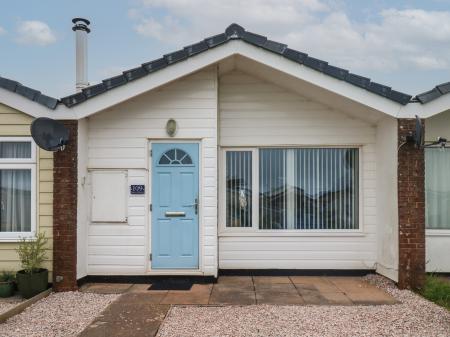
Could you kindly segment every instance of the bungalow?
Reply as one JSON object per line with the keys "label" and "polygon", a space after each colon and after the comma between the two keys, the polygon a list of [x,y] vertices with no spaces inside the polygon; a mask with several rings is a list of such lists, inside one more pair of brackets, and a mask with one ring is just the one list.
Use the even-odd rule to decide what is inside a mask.
{"label": "bungalow", "polygon": [[[87,82],[85,62],[89,21],[76,18],[74,29],[77,35],[77,93],[56,101],[10,80],[0,78],[0,103],[5,111],[13,111],[29,124],[30,117],[48,117],[63,121],[71,134],[69,146],[53,155],[53,176],[44,175],[48,181],[53,178],[53,208],[29,207],[32,219],[44,209],[53,216],[53,283],[57,290],[76,289],[78,279],[95,275],[184,275],[217,277],[219,270],[357,270],[376,271],[398,282],[401,287],[419,286],[425,270],[425,182],[427,201],[427,258],[431,259],[430,270],[450,271],[448,262],[441,258],[449,253],[449,218],[440,195],[448,195],[448,184],[436,180],[445,175],[440,150],[417,148],[408,141],[415,128],[415,115],[430,119],[431,135],[447,136],[449,129],[442,129],[442,118],[449,122],[450,95],[443,95],[428,103],[429,93],[412,97],[248,31],[234,23],[223,32],[91,86]],[[2,116],[1,129],[4,136],[18,136],[18,132],[11,133]],[[31,205],[41,204],[33,198],[39,192],[31,180]],[[35,155],[27,165],[40,172]],[[37,150],[43,160],[51,160],[52,154]],[[2,227],[1,239],[11,231]],[[426,161],[427,178],[424,183],[424,157]],[[47,203],[52,201],[49,195],[42,199]],[[11,164],[1,162],[0,170]],[[29,136],[25,129],[19,136]]]}

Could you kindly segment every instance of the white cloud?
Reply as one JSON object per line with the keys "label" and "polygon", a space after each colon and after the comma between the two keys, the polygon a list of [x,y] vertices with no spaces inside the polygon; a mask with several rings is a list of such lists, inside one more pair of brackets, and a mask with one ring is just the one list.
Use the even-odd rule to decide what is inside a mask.
{"label": "white cloud", "polygon": [[[371,15],[371,21],[362,22],[349,17],[339,5],[339,1],[313,0],[173,0],[141,0],[141,7],[133,9],[129,16],[135,23],[135,31],[142,36],[158,40],[175,47],[180,47],[221,31],[232,22],[237,22],[250,31],[266,35],[274,40],[287,43],[292,47],[308,53],[312,56],[324,59],[330,63],[357,71],[361,69],[373,71],[378,70],[387,71],[416,68],[428,70],[435,69],[450,69],[450,11],[429,11],[418,9],[409,9],[405,10],[393,9],[383,10],[375,16]],[[159,15],[152,15],[153,11]]]}
{"label": "white cloud", "polygon": [[0,27],[0,35],[2,35],[6,34],[6,30],[1,26]]}
{"label": "white cloud", "polygon": [[53,43],[56,41],[56,37],[54,33],[50,28],[45,22],[32,20],[30,21],[21,21],[18,26],[17,31],[17,37],[16,41],[22,44],[32,45],[45,46]]}

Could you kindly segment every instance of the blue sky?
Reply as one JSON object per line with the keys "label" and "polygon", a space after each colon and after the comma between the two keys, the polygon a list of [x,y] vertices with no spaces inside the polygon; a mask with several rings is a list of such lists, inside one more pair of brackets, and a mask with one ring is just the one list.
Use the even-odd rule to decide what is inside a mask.
{"label": "blue sky", "polygon": [[74,92],[75,73],[74,42],[71,19],[79,16],[88,18],[92,22],[89,37],[89,79],[91,84],[203,38],[223,31],[231,22],[237,22],[249,30],[262,34],[319,58],[410,94],[416,94],[430,89],[437,84],[450,81],[450,0],[405,1],[397,0],[362,1],[358,0],[173,0],[169,1],[155,0],[80,0],[74,1],[58,0],[44,0],[36,1],[16,0],[3,2],[0,14],[0,75],[17,80],[52,96],[60,97]]}

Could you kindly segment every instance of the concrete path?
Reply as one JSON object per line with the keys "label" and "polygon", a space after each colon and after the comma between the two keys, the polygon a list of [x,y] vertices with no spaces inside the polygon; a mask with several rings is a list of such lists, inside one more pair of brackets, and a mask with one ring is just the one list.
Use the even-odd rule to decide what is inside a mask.
{"label": "concrete path", "polygon": [[148,291],[149,284],[86,284],[81,291],[100,293],[122,293],[121,297],[110,305],[80,336],[84,337],[143,336],[154,336],[171,305],[252,305],[259,304],[292,305],[372,305],[393,304],[398,303],[395,299],[383,291],[357,277],[328,277],[284,276],[280,277],[246,276],[224,276],[219,278],[217,284],[196,284],[188,291]]}

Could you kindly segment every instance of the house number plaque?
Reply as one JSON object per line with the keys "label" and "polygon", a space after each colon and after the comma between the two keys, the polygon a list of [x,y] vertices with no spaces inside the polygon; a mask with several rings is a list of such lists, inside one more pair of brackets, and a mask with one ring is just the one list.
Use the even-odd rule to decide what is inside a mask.
{"label": "house number plaque", "polygon": [[145,185],[131,185],[130,188],[130,193],[133,194],[145,194]]}

